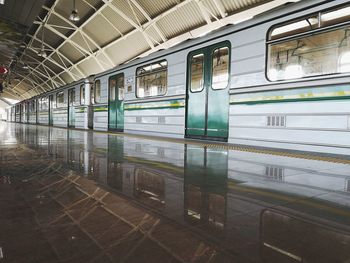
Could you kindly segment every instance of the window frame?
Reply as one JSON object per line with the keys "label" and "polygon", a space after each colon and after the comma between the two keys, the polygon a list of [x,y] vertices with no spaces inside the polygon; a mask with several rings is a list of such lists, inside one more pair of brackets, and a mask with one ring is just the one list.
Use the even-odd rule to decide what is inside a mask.
{"label": "window frame", "polygon": [[[193,53],[190,57],[190,71],[189,69],[190,77],[189,79],[190,87],[189,91],[192,93],[199,93],[203,91],[205,87],[205,68],[206,66],[205,61],[207,58],[205,52],[203,52],[203,49],[200,49],[198,53]],[[202,87],[200,90],[192,90],[192,60],[195,56],[199,56],[197,55],[203,55],[202,68],[202,78],[203,82]]]}
{"label": "window frame", "polygon": [[[162,97],[162,96],[166,96],[168,92],[168,68],[169,64],[166,58],[159,60],[146,64],[140,66],[136,68],[135,73],[135,97],[139,99]],[[154,64],[159,64],[163,62],[167,62],[166,67],[166,90],[164,94],[160,94],[153,96],[144,96],[142,97],[138,96],[138,77],[137,73],[140,68],[142,68],[153,65]],[[125,82],[124,83],[125,85]]]}
{"label": "window frame", "polygon": [[116,80],[115,76],[117,75],[111,75],[113,76],[109,76],[108,79],[108,103],[113,102],[117,101],[116,100],[116,94],[115,90],[116,86],[116,82],[115,84],[114,89],[114,97],[112,101],[111,98],[111,88],[110,84],[113,79],[116,81]]}
{"label": "window frame", "polygon": [[[69,88],[68,91],[68,99],[67,103],[68,107],[73,106],[77,105],[76,104],[76,97],[77,99],[76,92],[76,87],[71,87],[73,88]],[[72,102],[70,96],[72,91],[74,91],[74,99]]]}
{"label": "window frame", "polygon": [[[94,97],[92,101],[90,97],[90,100],[93,105],[94,104],[101,104],[101,81],[100,79],[96,79],[94,82],[94,84],[92,85]],[[96,90],[96,85],[97,81],[99,83],[99,87],[100,91],[99,101],[96,100],[97,96],[96,95],[97,88]]]}
{"label": "window frame", "polygon": [[[55,94],[56,98],[55,102],[56,100],[56,108],[62,108],[66,107],[64,105],[65,102],[64,97],[64,91],[60,91]],[[61,94],[63,95],[63,101],[61,106],[61,103],[58,103],[58,95]]]}
{"label": "window frame", "polygon": [[[115,74],[116,83],[116,87],[118,87],[118,93],[115,94],[116,100],[120,101],[124,101],[125,99],[125,74],[122,72],[120,73],[116,75]],[[118,78],[123,78],[123,87],[124,88],[120,89],[117,84],[118,82]],[[123,93],[123,97],[121,100],[119,96],[121,89]]]}
{"label": "window frame", "polygon": [[[79,102],[80,106],[84,106],[86,105],[85,101],[85,83],[84,83],[80,85],[79,88]],[[84,96],[82,96],[82,92],[83,94]],[[83,89],[83,93],[82,91]]]}
{"label": "window frame", "polygon": [[316,35],[330,32],[345,28],[350,26],[350,19],[349,21],[323,26],[319,21],[319,26],[315,29],[308,30],[308,31],[290,35],[291,36],[280,37],[282,38],[271,39],[271,34],[274,29],[291,24],[294,22],[301,21],[305,18],[311,17],[318,14],[320,20],[323,14],[341,9],[343,8],[350,7],[349,3],[344,4],[336,5],[335,6],[318,11],[313,12],[308,14],[285,21],[275,24],[269,27],[266,33],[265,50],[265,72],[264,70],[265,79],[270,83],[290,83],[304,81],[308,79],[321,79],[333,77],[343,77],[350,76],[350,72],[342,73],[342,72],[323,74],[322,73],[310,76],[305,76],[298,78],[273,80],[269,78],[268,72],[269,68],[268,66],[270,57],[269,54],[269,47],[274,44],[282,43],[294,40],[297,40]]}
{"label": "window frame", "polygon": [[[40,106],[39,107],[39,111],[48,111],[49,109],[49,97],[47,96],[45,97],[41,97],[39,102]],[[46,107],[44,108],[43,109],[43,104],[46,103]]]}
{"label": "window frame", "polygon": [[[214,91],[223,90],[227,89],[230,85],[231,81],[231,45],[225,44],[224,45],[214,46],[210,54],[211,62],[211,67],[210,72],[211,76],[210,81],[210,88]],[[213,88],[213,84],[214,68],[213,69],[214,53],[217,50],[219,50],[223,48],[227,48],[228,52],[228,56],[227,73],[228,77],[226,86],[224,88],[216,89]]]}

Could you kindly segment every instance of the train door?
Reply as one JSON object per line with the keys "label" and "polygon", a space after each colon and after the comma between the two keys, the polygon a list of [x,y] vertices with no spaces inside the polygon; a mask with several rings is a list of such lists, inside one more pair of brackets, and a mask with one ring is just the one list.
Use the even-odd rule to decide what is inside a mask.
{"label": "train door", "polygon": [[39,122],[39,99],[36,99],[35,102],[35,123],[38,124]]}
{"label": "train door", "polygon": [[214,149],[193,145],[185,145],[184,185],[184,214],[186,222],[203,225],[206,225],[208,231],[214,229],[222,231],[225,230],[227,209],[227,189],[228,167],[228,150],[222,149]]}
{"label": "train door", "polygon": [[68,127],[75,127],[75,110],[74,106],[75,100],[75,88],[73,88],[68,90]]}
{"label": "train door", "polygon": [[114,130],[123,131],[124,127],[124,75],[123,73],[115,75],[109,78],[109,104],[108,106],[109,130]]}
{"label": "train door", "polygon": [[87,108],[88,120],[88,124],[87,124],[89,129],[93,129],[94,115],[94,108],[93,106],[95,102],[95,87],[93,87],[99,83],[100,85],[100,80],[96,80],[94,85],[90,83],[88,84],[82,85],[84,91],[85,89],[85,85],[87,85],[89,90],[90,90],[90,102],[88,107]]}
{"label": "train door", "polygon": [[231,47],[229,42],[224,42],[211,46],[207,47],[191,52],[188,57],[187,80],[186,125],[185,137],[226,141],[228,137],[229,101],[230,60]]}
{"label": "train door", "polygon": [[22,121],[22,105],[20,104],[18,108],[18,122],[21,123]]}
{"label": "train door", "polygon": [[30,102],[26,102],[26,122],[29,123],[29,122],[30,117],[29,119],[30,112]]}
{"label": "train door", "polygon": [[49,113],[48,111],[49,115],[48,113],[49,117],[48,115],[49,121],[49,125],[53,125],[53,104],[54,100],[53,95],[50,95],[49,98]]}

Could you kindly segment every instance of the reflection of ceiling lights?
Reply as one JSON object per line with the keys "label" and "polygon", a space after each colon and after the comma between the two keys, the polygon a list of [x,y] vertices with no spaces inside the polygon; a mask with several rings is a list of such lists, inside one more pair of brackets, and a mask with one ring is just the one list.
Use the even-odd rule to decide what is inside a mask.
{"label": "reflection of ceiling lights", "polygon": [[80,19],[77,9],[76,10],[75,0],[73,0],[73,9],[69,17],[70,20],[75,22],[80,20]]}
{"label": "reflection of ceiling lights", "polygon": [[339,65],[339,72],[342,73],[350,72],[350,52],[345,52],[347,53],[342,54],[340,58]]}
{"label": "reflection of ceiling lights", "polygon": [[301,65],[296,64],[292,64],[288,66],[287,65],[285,72],[285,79],[295,79],[303,77],[303,70]]}
{"label": "reflection of ceiling lights", "polygon": [[5,0],[0,0],[0,4],[5,4]]}

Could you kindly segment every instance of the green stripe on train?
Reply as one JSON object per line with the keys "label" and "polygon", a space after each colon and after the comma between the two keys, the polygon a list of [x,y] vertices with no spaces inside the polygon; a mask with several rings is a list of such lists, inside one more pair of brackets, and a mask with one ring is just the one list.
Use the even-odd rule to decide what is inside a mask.
{"label": "green stripe on train", "polygon": [[97,106],[93,108],[94,113],[95,112],[99,112],[108,111],[108,106]]}
{"label": "green stripe on train", "polygon": [[140,103],[136,103],[124,105],[124,110],[139,110],[154,109],[158,109],[173,108],[171,109],[177,108],[181,108],[185,106],[185,101],[183,100],[169,100],[169,101],[149,102]]}
{"label": "green stripe on train", "polygon": [[75,112],[78,113],[85,113],[86,111],[86,107],[75,107]]}
{"label": "green stripe on train", "polygon": [[235,94],[230,96],[230,104],[248,104],[271,103],[287,102],[310,101],[328,100],[349,99],[350,97],[350,85],[341,85],[339,86],[331,86],[316,88],[310,88],[292,89],[271,91],[250,93],[242,94]]}

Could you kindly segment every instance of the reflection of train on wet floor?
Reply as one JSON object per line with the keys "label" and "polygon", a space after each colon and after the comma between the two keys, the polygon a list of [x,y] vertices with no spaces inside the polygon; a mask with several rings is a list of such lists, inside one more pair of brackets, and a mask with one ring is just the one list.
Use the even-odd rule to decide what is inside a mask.
{"label": "reflection of train on wet floor", "polygon": [[349,154],[350,141],[349,132],[349,113],[347,108],[350,91],[348,78],[350,71],[350,47],[349,6],[348,1],[302,1],[290,4],[236,25],[226,27],[202,37],[190,40],[176,46],[130,62],[103,73],[87,78],[19,103],[8,111],[9,121],[102,130],[114,130],[159,136],[219,140],[237,144],[245,144],[313,151],[324,151],[326,146],[327,152]]}
{"label": "reflection of train on wet floor", "polygon": [[[181,223],[200,233],[209,233],[230,250],[242,254],[242,247],[246,246],[245,252],[258,263],[262,259],[267,262],[342,262],[349,258],[350,234],[350,182],[347,165],[339,163],[328,163],[318,161],[227,150],[216,148],[212,149],[195,145],[185,145],[163,141],[150,141],[137,138],[61,129],[49,129],[37,126],[37,133],[30,132],[25,139],[48,151],[51,156],[55,156],[73,170],[80,170],[83,175],[95,180],[100,187],[108,186],[112,190],[144,206],[149,210]],[[322,255],[319,251],[327,251],[326,255]],[[19,133],[23,132],[22,127],[18,127]],[[333,244],[329,249],[329,241]],[[330,261],[329,254],[334,260]]]}

